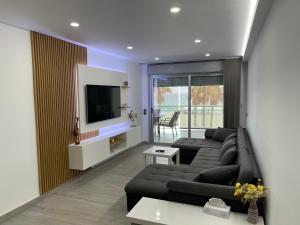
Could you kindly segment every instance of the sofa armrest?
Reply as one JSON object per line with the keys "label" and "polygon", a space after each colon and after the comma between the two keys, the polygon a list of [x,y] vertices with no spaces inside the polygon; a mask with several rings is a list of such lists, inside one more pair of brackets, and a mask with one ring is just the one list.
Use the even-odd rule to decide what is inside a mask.
{"label": "sofa armrest", "polygon": [[209,198],[213,197],[230,200],[237,200],[234,196],[234,186],[222,185],[206,183],[201,183],[192,181],[180,180],[169,180],[167,184],[167,188],[171,191],[183,193],[187,194],[191,194],[205,197]]}

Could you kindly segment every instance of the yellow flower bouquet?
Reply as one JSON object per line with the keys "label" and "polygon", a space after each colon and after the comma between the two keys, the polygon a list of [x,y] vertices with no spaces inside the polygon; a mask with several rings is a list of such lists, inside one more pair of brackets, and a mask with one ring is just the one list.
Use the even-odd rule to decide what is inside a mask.
{"label": "yellow flower bouquet", "polygon": [[251,202],[252,201],[256,201],[260,198],[264,197],[265,196],[265,192],[268,188],[263,185],[262,186],[261,179],[258,179],[258,181],[257,185],[251,184],[246,183],[242,185],[240,183],[236,183],[235,189],[234,196],[240,198],[243,203]]}
{"label": "yellow flower bouquet", "polygon": [[248,201],[249,202],[248,217],[247,219],[249,223],[255,224],[257,223],[259,219],[258,215],[257,200],[260,198],[265,197],[266,190],[269,189],[263,185],[261,179],[258,179],[258,181],[257,185],[251,184],[246,183],[242,185],[240,183],[236,183],[235,189],[234,196],[241,199],[241,200],[245,205]]}

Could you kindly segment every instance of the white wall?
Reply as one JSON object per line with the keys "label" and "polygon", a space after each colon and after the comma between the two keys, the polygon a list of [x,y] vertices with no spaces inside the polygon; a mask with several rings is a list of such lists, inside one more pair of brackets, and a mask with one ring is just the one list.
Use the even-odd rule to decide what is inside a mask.
{"label": "white wall", "polygon": [[300,46],[299,42],[300,38],[300,25],[299,27],[300,16],[299,12],[300,6],[300,0],[285,0],[283,1],[275,0],[265,25],[260,34],[250,58],[248,66],[248,112],[247,127],[262,169],[266,183],[271,187],[268,200],[268,224],[275,225],[298,225],[300,220],[299,207],[300,191],[300,175],[299,177],[300,166],[299,162],[300,156],[299,137],[300,117],[300,102],[299,98],[300,94]]}
{"label": "white wall", "polygon": [[0,159],[0,216],[14,209],[39,196],[38,179],[37,154],[33,88],[32,67],[30,37],[30,32],[11,27],[0,23],[0,67],[1,71],[0,76],[0,144],[1,142]]}
{"label": "white wall", "polygon": [[[88,49],[88,66],[97,67],[104,69],[122,72],[128,74],[128,80],[130,88],[128,90],[128,105],[131,106],[133,111],[138,113],[138,119],[137,124],[141,126],[142,110],[142,92],[144,91],[141,86],[142,82],[142,76],[141,78],[142,70],[141,65],[128,60],[97,51],[93,49]],[[128,112],[129,114],[129,109]]]}

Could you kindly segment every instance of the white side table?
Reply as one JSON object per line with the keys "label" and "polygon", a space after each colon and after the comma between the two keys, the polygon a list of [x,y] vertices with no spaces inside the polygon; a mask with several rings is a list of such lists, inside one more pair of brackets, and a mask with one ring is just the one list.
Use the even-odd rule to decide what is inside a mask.
{"label": "white side table", "polygon": [[[131,223],[143,225],[205,225],[250,225],[247,221],[247,215],[233,212],[230,213],[229,219],[225,219],[206,214],[203,213],[203,207],[178,203],[167,201],[155,199],[147,198],[143,197],[127,215],[126,218]],[[264,225],[263,217],[260,217],[257,225]]]}
{"label": "white side table", "polygon": [[[150,148],[143,152],[145,160],[145,166],[146,164],[146,160],[147,156],[151,156],[153,159],[153,164],[156,164],[156,157],[168,158],[168,164],[171,165],[173,156],[176,155],[176,164],[179,165],[180,161],[179,148],[175,148],[163,146],[154,146]],[[165,152],[157,152],[161,150]]]}

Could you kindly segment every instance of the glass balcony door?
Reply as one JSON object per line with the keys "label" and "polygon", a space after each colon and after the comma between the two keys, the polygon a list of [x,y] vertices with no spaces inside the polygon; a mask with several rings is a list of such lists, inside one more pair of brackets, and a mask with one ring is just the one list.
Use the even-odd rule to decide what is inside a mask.
{"label": "glass balcony door", "polygon": [[154,142],[171,143],[182,137],[188,137],[188,95],[189,91],[188,84],[188,76],[153,76],[152,81],[152,134]]}
{"label": "glass balcony door", "polygon": [[164,143],[172,143],[180,138],[204,138],[204,133],[206,128],[214,128],[223,126],[223,74],[214,74],[202,75],[156,75],[151,77],[151,88],[152,92],[151,97],[151,130],[153,142]]}

